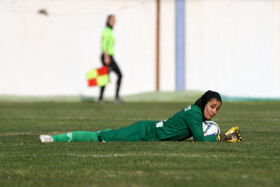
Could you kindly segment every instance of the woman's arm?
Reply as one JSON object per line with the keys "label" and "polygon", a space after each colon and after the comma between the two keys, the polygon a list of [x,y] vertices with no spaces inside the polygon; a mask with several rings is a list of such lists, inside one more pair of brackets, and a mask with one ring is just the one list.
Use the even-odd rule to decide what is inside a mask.
{"label": "woman's arm", "polygon": [[202,125],[201,118],[200,120],[199,116],[194,114],[195,115],[189,115],[189,117],[187,119],[188,127],[189,127],[194,139],[194,141],[203,141],[216,142],[218,141],[218,137],[216,136],[204,136]]}
{"label": "woman's arm", "polygon": [[109,40],[110,34],[107,32],[105,30],[102,36],[102,50],[104,57],[104,61],[106,65],[109,65],[110,63],[110,57],[108,53],[109,45],[108,47],[109,43]]}

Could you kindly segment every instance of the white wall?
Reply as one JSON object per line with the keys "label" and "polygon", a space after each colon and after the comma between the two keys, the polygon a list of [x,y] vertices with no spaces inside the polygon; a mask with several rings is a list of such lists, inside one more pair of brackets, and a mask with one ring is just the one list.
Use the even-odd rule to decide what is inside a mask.
{"label": "white wall", "polygon": [[[101,66],[100,59],[101,34],[108,14],[115,14],[117,20],[114,32],[116,38],[115,57],[124,75],[121,94],[124,95],[155,90],[156,5],[156,0],[13,0],[0,0],[0,94],[25,95],[82,95],[97,96],[99,91],[97,87],[91,88],[87,87],[85,75],[89,69]],[[186,89],[191,90],[203,90],[212,89],[231,96],[280,97],[280,52],[280,1],[266,0],[186,0]],[[175,0],[162,0],[161,5],[160,86],[161,91],[170,91],[175,90]],[[105,96],[114,96],[116,76],[111,74],[111,83],[106,89]],[[38,10],[42,8],[48,10],[49,16],[38,14]]]}
{"label": "white wall", "polygon": [[280,97],[280,1],[266,0],[188,0],[186,5],[187,31],[186,43],[187,43],[186,53],[187,59],[187,68],[186,66],[187,77],[186,88],[191,89],[203,90],[210,89],[217,90],[225,94],[235,96],[266,97]]}
{"label": "white wall", "polygon": [[[99,88],[87,88],[85,75],[90,68],[101,67],[100,57],[101,51],[101,33],[104,28],[107,15],[113,13],[116,17],[116,25],[114,29],[114,33],[116,38],[115,52],[115,58],[124,74],[123,85],[120,93],[128,94],[155,90],[155,45],[156,1],[136,0],[132,1],[124,0],[104,0],[100,1],[76,0],[0,0],[0,61],[1,65],[0,74],[0,94],[33,95],[98,95]],[[116,76],[111,74],[111,83],[106,90],[105,95],[113,95],[115,91],[115,86]],[[38,14],[38,10],[43,8],[47,10],[48,16]]]}

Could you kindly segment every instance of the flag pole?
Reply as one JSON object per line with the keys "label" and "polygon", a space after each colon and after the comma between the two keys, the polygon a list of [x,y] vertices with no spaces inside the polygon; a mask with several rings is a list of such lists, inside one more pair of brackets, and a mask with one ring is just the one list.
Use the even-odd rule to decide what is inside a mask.
{"label": "flag pole", "polygon": [[159,91],[160,89],[160,0],[157,0],[157,18],[156,23],[157,21],[156,25],[157,23],[156,30],[156,91]]}

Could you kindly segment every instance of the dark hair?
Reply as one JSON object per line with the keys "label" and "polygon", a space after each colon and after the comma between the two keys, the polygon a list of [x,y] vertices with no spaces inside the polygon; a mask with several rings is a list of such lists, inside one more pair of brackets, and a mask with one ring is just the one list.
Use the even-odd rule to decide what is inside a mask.
{"label": "dark hair", "polygon": [[199,106],[202,112],[203,116],[203,121],[207,120],[206,119],[204,116],[204,109],[207,103],[212,99],[216,99],[216,100],[221,102],[222,104],[222,99],[219,93],[214,91],[209,90],[205,92],[195,103],[195,105]]}
{"label": "dark hair", "polygon": [[111,28],[112,30],[112,27],[109,23],[109,21],[111,17],[115,17],[115,16],[111,14],[109,15],[108,15],[106,23],[106,26]]}

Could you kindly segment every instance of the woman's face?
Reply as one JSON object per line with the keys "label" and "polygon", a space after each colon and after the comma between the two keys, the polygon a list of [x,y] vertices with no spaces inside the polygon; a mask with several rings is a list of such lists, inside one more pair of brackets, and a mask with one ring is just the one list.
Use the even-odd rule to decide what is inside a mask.
{"label": "woman's face", "polygon": [[209,120],[210,119],[215,116],[218,112],[221,106],[221,102],[214,98],[209,101],[208,102],[205,106],[204,111],[204,117]]}
{"label": "woman's face", "polygon": [[112,16],[110,17],[108,22],[111,27],[113,27],[115,24],[115,18],[116,17]]}

